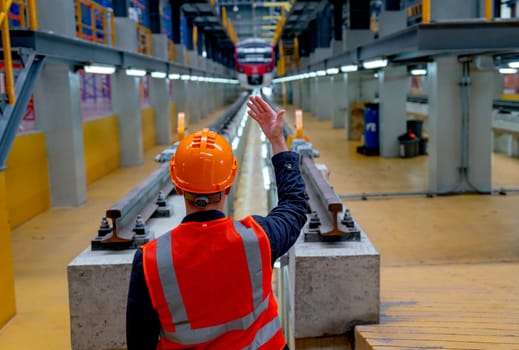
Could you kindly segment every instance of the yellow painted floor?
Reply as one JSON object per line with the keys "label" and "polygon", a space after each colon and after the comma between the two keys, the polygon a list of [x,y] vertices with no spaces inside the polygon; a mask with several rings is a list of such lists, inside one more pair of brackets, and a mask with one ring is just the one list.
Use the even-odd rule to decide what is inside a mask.
{"label": "yellow painted floor", "polygon": [[[448,341],[463,345],[472,334],[462,329],[508,329],[496,335],[483,332],[478,344],[495,344],[496,349],[518,349],[516,345],[501,345],[502,336],[516,341],[519,334],[518,304],[519,284],[519,193],[505,196],[479,196],[471,195],[430,198],[408,197],[344,201],[381,254],[381,325],[360,328],[358,346],[368,349],[418,349],[417,342],[433,335],[434,343],[427,343],[428,348],[442,348]],[[152,158],[165,147],[157,146],[146,153],[144,166],[120,169],[88,186],[88,203],[80,208],[53,209],[36,217],[12,231],[18,314],[0,332],[0,350],[31,349],[70,350],[66,265],[88,246],[98,227],[102,213],[157,167]],[[330,181],[338,194],[409,191],[424,191],[427,183],[427,158],[423,156],[410,159],[387,159],[361,156],[354,151],[358,143],[346,141],[344,129],[331,129],[331,122],[319,121],[310,114],[304,113],[304,130],[321,154],[320,161],[331,170]],[[519,160],[499,155],[493,155],[493,187],[519,188]],[[345,349],[346,345],[335,345],[336,339],[327,343],[317,343],[304,349]],[[476,326],[470,317],[485,319],[487,327]],[[292,121],[293,107],[288,106],[287,119]],[[450,329],[447,335],[437,328]],[[191,131],[203,125],[190,125]],[[412,341],[406,345],[401,341]]]}

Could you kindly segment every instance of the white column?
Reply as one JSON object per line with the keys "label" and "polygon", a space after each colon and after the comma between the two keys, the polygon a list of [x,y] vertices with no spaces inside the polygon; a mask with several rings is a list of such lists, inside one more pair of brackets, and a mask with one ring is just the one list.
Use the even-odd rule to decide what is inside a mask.
{"label": "white column", "polygon": [[120,146],[121,166],[132,166],[142,164],[144,160],[143,155],[142,121],[140,104],[139,85],[139,78],[126,75],[124,71],[118,70],[112,77],[112,105],[114,113],[118,116],[119,128]]}
{"label": "white column", "polygon": [[398,136],[406,132],[406,102],[408,87],[408,80],[407,69],[404,65],[397,67],[388,67],[379,72],[379,133],[380,155],[383,157],[399,157],[399,147]]}
{"label": "white column", "polygon": [[36,122],[39,129],[45,132],[46,147],[47,152],[52,205],[58,207],[77,206],[86,202],[87,197],[85,164],[80,99],[80,82],[79,74],[73,71],[70,66],[63,64],[46,62],[36,85],[34,95],[35,110],[37,114]]}
{"label": "white column", "polygon": [[171,129],[171,123],[169,107],[169,101],[168,80],[166,79],[150,78],[150,106],[154,109],[156,136],[156,144],[170,144],[172,140]]}

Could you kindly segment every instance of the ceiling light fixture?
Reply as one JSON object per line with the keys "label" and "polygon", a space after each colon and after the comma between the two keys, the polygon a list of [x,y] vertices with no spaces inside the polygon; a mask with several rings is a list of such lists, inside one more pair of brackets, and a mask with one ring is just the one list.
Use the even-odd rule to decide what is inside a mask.
{"label": "ceiling light fixture", "polygon": [[358,70],[358,66],[356,65],[344,65],[346,66],[341,66],[340,70],[344,73],[357,71]]}
{"label": "ceiling light fixture", "polygon": [[516,74],[518,71],[518,69],[514,68],[499,68],[498,70],[500,74]]}
{"label": "ceiling light fixture", "polygon": [[146,71],[145,70],[137,69],[126,69],[126,75],[130,76],[141,77],[145,76],[146,75]]}
{"label": "ceiling light fixture", "polygon": [[376,59],[378,60],[367,61],[363,63],[363,67],[366,69],[374,69],[386,67],[388,63],[388,60],[386,59]]}
{"label": "ceiling light fixture", "polygon": [[115,66],[94,65],[93,65],[88,65],[84,66],[85,73],[100,74],[113,74],[116,70]]}
{"label": "ceiling light fixture", "polygon": [[167,73],[158,71],[153,71],[155,72],[151,72],[151,77],[154,78],[164,79],[165,78],[168,76]]}
{"label": "ceiling light fixture", "polygon": [[427,74],[427,70],[422,68],[415,68],[417,69],[413,69],[410,71],[411,75],[416,76],[423,76]]}

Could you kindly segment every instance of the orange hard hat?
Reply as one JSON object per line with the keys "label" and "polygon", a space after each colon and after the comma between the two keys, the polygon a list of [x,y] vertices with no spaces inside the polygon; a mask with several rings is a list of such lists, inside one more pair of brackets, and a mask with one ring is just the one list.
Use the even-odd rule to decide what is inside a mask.
{"label": "orange hard hat", "polygon": [[231,147],[225,138],[215,132],[206,128],[190,135],[183,139],[178,146],[176,151],[170,162],[170,176],[172,181],[178,189],[197,194],[206,194],[220,192],[230,187],[233,182],[238,170],[238,163],[236,159],[233,155]]}

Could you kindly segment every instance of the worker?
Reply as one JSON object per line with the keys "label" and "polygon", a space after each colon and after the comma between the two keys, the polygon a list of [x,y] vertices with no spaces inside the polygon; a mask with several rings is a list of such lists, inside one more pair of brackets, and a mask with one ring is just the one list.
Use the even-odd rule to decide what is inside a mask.
{"label": "worker", "polygon": [[277,112],[259,96],[250,96],[247,102],[249,116],[256,120],[272,147],[273,153],[272,161],[276,177],[279,204],[265,216],[253,215],[238,221],[226,217],[222,210],[238,170],[238,164],[227,141],[221,136],[207,129],[193,133],[181,141],[170,163],[170,174],[178,194],[184,196],[186,215],[180,224],[169,232],[149,242],[136,251],[132,266],[127,304],[126,327],[128,349],[258,349],[275,350],[288,349],[280,324],[277,305],[271,285],[273,263],[294,244],[306,220],[305,186],[299,170],[299,154],[288,151],[283,132],[283,109]]}

